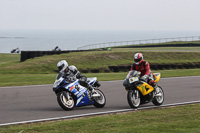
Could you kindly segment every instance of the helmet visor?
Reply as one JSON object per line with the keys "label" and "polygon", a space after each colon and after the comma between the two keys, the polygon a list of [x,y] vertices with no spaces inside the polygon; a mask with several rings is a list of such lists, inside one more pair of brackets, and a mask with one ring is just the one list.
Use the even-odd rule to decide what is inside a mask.
{"label": "helmet visor", "polygon": [[141,58],[137,59],[134,59],[134,60],[136,63],[141,61],[143,59]]}
{"label": "helmet visor", "polygon": [[62,65],[58,67],[59,72],[63,69],[64,65],[63,63]]}

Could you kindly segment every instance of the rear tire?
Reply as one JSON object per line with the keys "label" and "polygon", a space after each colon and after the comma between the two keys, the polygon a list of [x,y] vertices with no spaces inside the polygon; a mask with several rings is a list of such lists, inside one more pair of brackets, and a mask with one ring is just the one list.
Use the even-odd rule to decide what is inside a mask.
{"label": "rear tire", "polygon": [[106,102],[106,98],[104,94],[101,90],[97,89],[95,90],[99,95],[100,93],[100,96],[95,98],[94,99],[94,106],[98,108],[103,108],[105,106]]}
{"label": "rear tire", "polygon": [[127,94],[127,99],[130,107],[133,108],[138,108],[140,106],[141,102],[139,90],[129,90]]}
{"label": "rear tire", "polygon": [[152,102],[153,104],[157,106],[161,105],[164,101],[164,93],[163,89],[159,86],[158,87],[159,90],[157,91],[159,92],[158,95],[160,96],[155,96]]}
{"label": "rear tire", "polygon": [[[68,102],[67,100],[63,94],[64,93],[62,92],[61,92],[57,94],[57,100],[61,108],[62,108],[67,111],[72,110],[73,110],[74,106],[75,106],[75,102],[72,96],[69,94],[69,98]],[[68,92],[64,92],[65,93],[70,93]]]}

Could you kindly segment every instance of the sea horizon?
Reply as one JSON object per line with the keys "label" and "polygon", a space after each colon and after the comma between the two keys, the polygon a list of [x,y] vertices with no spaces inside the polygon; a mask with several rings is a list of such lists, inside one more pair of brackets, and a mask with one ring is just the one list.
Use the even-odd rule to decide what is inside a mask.
{"label": "sea horizon", "polygon": [[57,45],[61,50],[77,50],[78,47],[82,47],[83,46],[92,44],[112,42],[123,41],[144,40],[148,39],[171,38],[181,37],[200,36],[200,31],[174,31],[166,30],[154,31],[147,30],[149,31],[142,31],[135,30],[137,31],[129,30],[7,30],[3,29],[5,30],[0,30],[0,45],[4,47],[0,49],[0,53],[10,53],[11,50],[18,47],[21,51],[50,51],[54,49]]}

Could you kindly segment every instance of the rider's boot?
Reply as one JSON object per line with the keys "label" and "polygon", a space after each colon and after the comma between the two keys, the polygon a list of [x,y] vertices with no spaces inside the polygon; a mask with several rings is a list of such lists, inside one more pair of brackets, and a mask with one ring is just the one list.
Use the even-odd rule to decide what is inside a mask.
{"label": "rider's boot", "polygon": [[90,92],[92,98],[97,97],[100,95],[97,93],[96,92],[92,86],[90,85],[89,84],[88,88]]}
{"label": "rider's boot", "polygon": [[154,88],[155,96],[159,96],[159,87],[156,85]]}
{"label": "rider's boot", "polygon": [[156,83],[154,82],[153,81],[152,86],[154,89],[155,96],[159,93],[159,89]]}

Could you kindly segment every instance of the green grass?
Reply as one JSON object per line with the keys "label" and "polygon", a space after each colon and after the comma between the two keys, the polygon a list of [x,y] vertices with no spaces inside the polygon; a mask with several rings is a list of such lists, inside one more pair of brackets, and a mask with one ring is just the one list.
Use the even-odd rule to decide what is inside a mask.
{"label": "green grass", "polygon": [[[147,48],[143,49],[128,49],[124,48],[120,49],[112,49],[112,51],[85,52],[64,54],[60,55],[46,56],[30,59],[24,62],[19,62],[20,55],[14,54],[0,54],[0,86],[15,86],[28,85],[49,84],[53,84],[56,76],[56,65],[59,60],[65,59],[71,64],[75,65],[79,70],[96,69],[108,69],[108,66],[127,65],[132,64],[133,60],[132,56],[137,52],[142,52],[146,60],[151,63],[158,63],[162,64],[173,63],[177,63],[200,62],[200,52],[182,51],[177,52],[172,50],[199,50],[199,47],[187,49],[183,48],[168,48],[164,53],[162,48],[157,48],[151,49]],[[0,133],[20,132],[20,131],[33,133],[38,132],[83,132],[134,132],[144,132],[153,133],[158,132],[189,133],[187,132],[195,133],[200,132],[200,104],[195,104],[193,105],[182,106],[171,108],[167,108],[139,111],[123,114],[113,114],[86,118],[52,122],[45,122],[30,124],[18,125],[4,126],[0,127]],[[200,73],[199,69],[178,69],[174,70],[164,70],[152,71],[155,72],[161,72],[162,77],[194,76],[200,76]],[[119,80],[123,80],[128,72],[121,72],[117,73],[84,73],[88,77],[98,77],[98,81]]]}
{"label": "green grass", "polygon": [[128,45],[120,46],[118,47],[123,47],[136,46],[141,46],[139,47],[144,46],[153,45],[157,46],[155,45],[164,45],[168,44],[172,45],[175,44],[173,45],[180,44],[199,44],[200,46],[200,41],[173,41],[169,42],[161,43],[156,43],[142,44],[143,43],[145,42],[141,42],[141,44],[135,44],[131,45],[132,44]]}
{"label": "green grass", "polygon": [[98,132],[96,133],[113,132],[123,132],[145,133],[143,132],[152,133],[172,133],[170,132],[177,133],[200,133],[200,115],[199,117],[200,109],[200,104],[193,104],[191,105],[187,105],[168,108],[150,109],[152,110],[135,111],[127,113],[113,114],[106,115],[100,116],[95,116],[86,118],[67,120],[60,121],[54,122],[43,122],[30,124],[5,126],[0,127],[0,133],[20,132],[20,131],[32,133],[39,132],[49,132],[47,133],[61,132],[87,133]]}
{"label": "green grass", "polygon": [[[19,86],[32,85],[49,84],[53,84],[57,74],[56,73],[54,74],[0,74],[0,87],[7,86]],[[191,76],[200,76],[200,69],[175,69],[173,70],[164,70],[152,71],[155,72],[160,72],[162,78],[170,77],[174,77]],[[99,81],[103,81],[120,80],[124,80],[128,72],[120,72],[116,73],[83,73],[85,76],[90,77],[97,77]]]}
{"label": "green grass", "polygon": [[[154,51],[154,52],[158,51],[162,52],[160,51],[166,51],[171,52],[169,51],[174,52],[174,51],[179,52],[185,52],[189,51],[187,52],[196,51],[200,51],[200,47],[163,47],[165,48],[161,47],[147,47],[143,48],[130,48],[132,49],[128,48],[123,48],[123,52],[124,51],[128,51],[126,52],[131,51]],[[120,51],[122,50],[122,48],[114,48],[111,50]]]}
{"label": "green grass", "polygon": [[20,55],[18,54],[1,54],[0,52],[0,67],[4,66],[5,64],[9,65],[8,64],[10,65],[14,63],[18,63],[20,58]]}
{"label": "green grass", "polygon": [[6,86],[19,86],[34,85],[49,84],[53,84],[55,80],[56,76],[56,74],[0,74],[0,85],[1,87]]}
{"label": "green grass", "polygon": [[70,65],[75,65],[80,71],[84,70],[99,69],[101,73],[102,72],[109,69],[109,66],[127,65],[131,65],[133,62],[133,55],[137,52],[142,52],[144,56],[144,59],[148,61],[151,65],[153,63],[160,64],[164,64],[185,63],[200,62],[200,52],[182,51],[177,52],[175,51],[163,51],[155,50],[158,48],[152,49],[155,51],[145,51],[145,49],[126,49],[121,48],[119,49],[114,49],[111,51],[98,51],[80,52],[72,53],[57,55],[39,57],[32,59],[27,60],[24,62],[19,62],[19,59],[17,60],[12,61],[12,65],[10,62],[6,62],[2,61],[3,65],[0,64],[0,73],[3,74],[36,74],[54,74],[57,69],[56,65],[58,61],[63,60],[61,59],[66,59]]}
{"label": "green grass", "polygon": [[[144,57],[148,62],[162,64],[177,63],[200,62],[200,52],[194,52],[188,51],[190,52],[180,51],[179,52],[171,51],[163,52],[158,50],[163,50],[160,48],[153,48],[149,51],[145,48],[141,49],[129,48],[130,49],[122,48],[115,48],[110,51],[100,51],[80,52],[57,55],[39,57],[32,59],[27,60],[24,62],[19,62],[20,56],[19,54],[0,54],[0,86],[13,86],[30,85],[47,84],[51,84],[54,82],[57,72],[56,73],[57,68],[56,65],[59,60],[66,59],[70,65],[74,65],[80,70],[95,69],[99,69],[101,73],[82,73],[89,77],[98,77],[99,81],[118,80],[123,80],[128,72],[110,73],[105,73],[104,70],[108,69],[108,66],[126,65],[130,65],[134,62],[132,56],[137,52],[142,52],[144,55]],[[200,76],[199,69],[177,69],[175,70],[157,70],[162,73],[162,77],[188,76]],[[168,50],[175,50],[179,49],[186,50],[188,49],[183,47],[181,48],[168,48]],[[190,50],[195,50],[200,48],[200,47],[190,47]]]}

